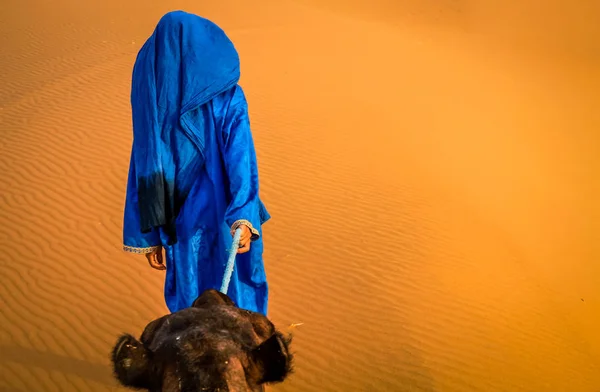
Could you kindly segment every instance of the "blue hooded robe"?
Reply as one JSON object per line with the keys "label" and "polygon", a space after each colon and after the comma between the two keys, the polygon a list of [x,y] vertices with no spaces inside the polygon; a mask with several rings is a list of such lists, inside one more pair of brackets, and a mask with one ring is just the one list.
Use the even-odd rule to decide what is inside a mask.
{"label": "blue hooded robe", "polygon": [[166,303],[172,313],[188,306],[207,288],[219,289],[225,272],[228,250],[232,243],[231,229],[245,223],[252,231],[252,242],[249,253],[238,254],[228,293],[237,306],[267,315],[268,289],[262,256],[263,248],[261,227],[270,217],[259,197],[259,184],[257,163],[244,93],[239,85],[240,67],[237,51],[222,29],[207,19],[180,10],[163,15],[152,34],[139,51],[133,70],[131,96],[133,127],[133,140],[124,212],[123,241],[125,251],[144,254],[163,245],[166,258],[166,274],[164,292]]}

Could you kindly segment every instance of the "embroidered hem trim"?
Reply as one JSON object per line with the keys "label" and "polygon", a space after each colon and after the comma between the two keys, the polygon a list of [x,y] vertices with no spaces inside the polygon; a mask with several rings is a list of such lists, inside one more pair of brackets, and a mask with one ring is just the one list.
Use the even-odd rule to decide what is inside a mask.
{"label": "embroidered hem trim", "polygon": [[231,231],[233,232],[238,228],[243,225],[247,226],[250,230],[252,234],[251,240],[254,241],[260,238],[260,233],[253,226],[248,220],[240,219],[242,220],[236,220],[231,227]]}
{"label": "embroidered hem trim", "polygon": [[134,247],[126,245],[123,245],[123,250],[126,252],[140,254],[145,254],[150,253],[160,248],[160,246],[142,247],[143,248],[138,247]]}

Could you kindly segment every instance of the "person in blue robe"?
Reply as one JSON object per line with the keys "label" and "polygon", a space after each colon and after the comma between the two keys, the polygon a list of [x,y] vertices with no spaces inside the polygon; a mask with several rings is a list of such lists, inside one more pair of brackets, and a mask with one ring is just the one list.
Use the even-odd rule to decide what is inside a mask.
{"label": "person in blue robe", "polygon": [[242,89],[239,85],[240,65],[238,54],[233,44],[221,28],[205,18],[182,11],[174,11],[164,15],[138,53],[133,69],[131,92],[133,139],[124,211],[123,240],[125,251],[146,255],[151,266],[166,271],[164,290],[165,301],[171,313],[190,306],[205,289],[220,289],[234,230],[242,228],[242,235],[228,294],[238,307],[267,315],[268,288],[263,261],[262,225],[271,218],[259,196],[259,180],[257,162],[250,126],[247,103]]}

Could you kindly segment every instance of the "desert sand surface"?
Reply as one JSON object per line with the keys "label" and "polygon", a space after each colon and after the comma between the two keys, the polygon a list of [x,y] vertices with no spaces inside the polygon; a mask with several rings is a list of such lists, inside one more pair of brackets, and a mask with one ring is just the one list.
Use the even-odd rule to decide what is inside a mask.
{"label": "desert sand surface", "polygon": [[270,317],[280,326],[303,322],[295,331],[296,372],[287,383],[269,388],[273,391],[600,392],[600,24],[600,4],[595,0],[564,1],[384,0],[139,1],[5,0],[0,5],[0,192],[0,392],[61,391],[124,391],[112,380],[108,354],[119,332],[140,333],[147,322],[167,312],[162,295],[163,273],[150,269],[144,259],[121,251],[122,212],[132,132],[129,101],[131,69],[137,52],[163,13],[180,8],[212,19],[228,32],[241,54],[243,87],[248,98],[260,168],[262,196],[274,218],[265,226],[265,259],[270,285]]}

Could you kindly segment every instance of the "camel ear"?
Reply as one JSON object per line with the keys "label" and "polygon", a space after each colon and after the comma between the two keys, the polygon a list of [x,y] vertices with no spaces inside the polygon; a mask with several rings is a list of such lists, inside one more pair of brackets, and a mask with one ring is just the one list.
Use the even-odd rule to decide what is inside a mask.
{"label": "camel ear", "polygon": [[291,342],[291,338],[286,339],[280,332],[277,332],[253,350],[251,354],[251,358],[260,371],[261,375],[259,383],[272,383],[283,382],[292,371],[292,364],[293,356],[288,349]]}
{"label": "camel ear", "polygon": [[207,307],[223,305],[230,306],[235,306],[234,302],[225,294],[213,289],[210,289],[205,291],[196,299],[192,305],[192,307],[199,308],[207,308]]}
{"label": "camel ear", "polygon": [[148,389],[150,386],[149,381],[150,375],[149,354],[143,344],[132,336],[128,334],[123,334],[117,341],[113,348],[111,358],[114,374],[117,379],[123,386],[142,389]]}

